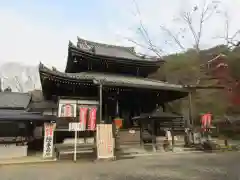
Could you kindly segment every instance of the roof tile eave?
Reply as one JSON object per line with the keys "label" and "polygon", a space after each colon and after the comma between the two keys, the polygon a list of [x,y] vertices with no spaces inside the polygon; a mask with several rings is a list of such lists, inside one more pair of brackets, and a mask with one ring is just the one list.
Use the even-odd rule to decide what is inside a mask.
{"label": "roof tile eave", "polygon": [[[116,57],[117,56],[103,55],[95,54],[89,51],[79,48],[78,48],[74,46],[70,46],[69,49],[71,51],[77,53],[81,53],[79,54],[85,53],[83,54],[87,53],[87,54],[92,56],[94,55],[98,57],[99,57],[99,59],[109,58],[113,58],[124,61],[129,61],[129,62],[131,61],[135,63],[137,62],[147,64],[154,64],[158,65],[165,62],[163,59],[145,59],[135,58],[137,59],[132,58]],[[72,50],[73,48],[73,51]]]}
{"label": "roof tile eave", "polygon": [[179,91],[186,91],[187,93],[187,89],[184,86],[176,84],[171,84],[169,83],[156,80],[147,78],[140,78],[133,76],[124,76],[111,74],[95,73],[90,72],[72,73],[65,73],[58,71],[54,71],[44,66],[40,69],[39,68],[40,73],[46,73],[54,76],[58,76],[62,78],[68,78],[74,80],[89,80],[93,81],[94,80],[101,81],[106,84],[118,85],[122,85],[130,87],[135,86],[147,86],[148,89],[159,89],[159,88],[172,90]]}
{"label": "roof tile eave", "polygon": [[77,37],[77,45],[81,42],[89,43],[91,45],[96,46],[111,47],[119,48],[129,50],[131,51],[135,48],[134,47],[130,46],[122,46],[110,44],[103,43],[94,41],[87,40],[79,37],[78,35]]}

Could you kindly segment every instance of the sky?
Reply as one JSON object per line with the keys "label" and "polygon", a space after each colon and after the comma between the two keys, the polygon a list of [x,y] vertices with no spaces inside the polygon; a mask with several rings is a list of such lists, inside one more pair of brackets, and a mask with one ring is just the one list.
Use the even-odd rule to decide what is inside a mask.
{"label": "sky", "polygon": [[[130,46],[136,46],[129,41],[130,39],[143,44],[145,43],[138,31],[139,24],[141,19],[153,43],[163,50],[164,54],[172,53],[180,51],[179,47],[172,41],[171,37],[161,30],[160,26],[166,27],[174,33],[179,33],[179,29],[187,26],[179,18],[182,12],[190,12],[196,6],[201,7],[203,0],[170,0],[166,1],[160,0],[136,0],[140,14],[138,12],[135,4],[133,0],[53,0],[31,0],[7,0],[9,1],[0,0],[0,65],[9,62],[17,62],[28,65],[36,65],[41,62],[48,66],[54,66],[63,71],[66,64],[67,52],[68,44],[69,40],[75,43],[78,36],[89,40],[112,44]],[[240,16],[240,0],[221,0],[219,7],[219,12],[215,14],[204,24],[203,37],[201,43],[201,48],[206,48],[224,42],[220,37],[224,36],[225,18],[224,14],[228,13],[230,35],[240,29],[240,24],[238,19]],[[181,40],[186,48],[192,47],[193,41],[191,34],[188,29],[184,31],[184,39]],[[196,29],[198,24],[199,13],[195,14],[193,24]],[[138,51],[148,53],[145,49],[137,48]]]}

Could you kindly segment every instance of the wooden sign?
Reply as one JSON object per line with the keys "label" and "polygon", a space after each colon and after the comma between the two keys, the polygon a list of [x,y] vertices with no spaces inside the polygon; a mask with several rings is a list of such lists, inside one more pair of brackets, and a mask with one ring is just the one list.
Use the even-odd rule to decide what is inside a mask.
{"label": "wooden sign", "polygon": [[114,141],[112,128],[112,124],[98,124],[97,127],[97,153],[98,159],[104,159],[113,158],[114,156]]}
{"label": "wooden sign", "polygon": [[69,123],[69,131],[81,131],[82,129],[81,128],[81,124],[76,122],[73,122]]}
{"label": "wooden sign", "polygon": [[54,132],[56,125],[55,123],[45,123],[44,126],[44,145],[43,154],[43,158],[52,158],[53,156],[53,144],[54,136]]}
{"label": "wooden sign", "polygon": [[76,101],[74,100],[59,100],[58,113],[58,117],[76,117],[77,107]]}

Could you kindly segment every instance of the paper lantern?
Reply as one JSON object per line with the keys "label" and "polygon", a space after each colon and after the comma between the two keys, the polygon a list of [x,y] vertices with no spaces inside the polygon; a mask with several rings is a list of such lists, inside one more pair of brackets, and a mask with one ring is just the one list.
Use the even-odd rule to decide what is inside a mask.
{"label": "paper lantern", "polygon": [[115,118],[114,121],[116,128],[121,128],[123,123],[122,124],[123,119],[119,118]]}

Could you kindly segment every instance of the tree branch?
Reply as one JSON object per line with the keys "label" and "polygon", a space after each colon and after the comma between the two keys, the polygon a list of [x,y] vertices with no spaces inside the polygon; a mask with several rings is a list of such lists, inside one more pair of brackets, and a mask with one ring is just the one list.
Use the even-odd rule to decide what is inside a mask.
{"label": "tree branch", "polygon": [[[194,29],[193,20],[193,14],[199,10],[198,6],[195,6],[192,12],[183,12],[181,16],[183,20],[187,25],[189,29],[193,36],[194,42],[194,46],[198,53],[200,50],[200,43],[202,36],[203,30],[203,26],[205,21],[209,20],[216,11],[219,2],[217,1],[213,1],[210,3],[208,5],[206,0],[204,0],[203,6],[200,12],[200,18],[198,23],[199,23],[198,28],[196,29]],[[213,8],[210,7],[213,5]]]}
{"label": "tree branch", "polygon": [[227,13],[225,11],[224,17],[225,15],[225,36],[223,37],[218,37],[224,39],[226,42],[226,44],[229,48],[230,49],[237,47],[239,47],[240,45],[240,41],[238,40],[236,40],[236,36],[240,34],[240,30],[237,30],[230,38],[229,31],[230,26],[229,23],[229,17]]}
{"label": "tree branch", "polygon": [[[139,18],[140,28],[139,26],[138,31],[144,40],[148,45],[148,48],[147,49],[152,51],[153,52],[159,57],[161,58],[162,57],[161,54],[163,51],[159,48],[156,47],[153,43],[145,26],[144,25],[143,21],[142,20],[141,13],[138,5],[136,1],[137,0],[133,0],[133,4],[135,5],[135,8],[137,12],[137,14]],[[132,41],[132,40],[130,41],[136,44],[139,44],[135,42],[137,41]],[[143,47],[142,45],[141,47]]]}
{"label": "tree branch", "polygon": [[26,76],[28,77],[28,81],[29,79],[32,84],[33,86],[33,90],[34,88],[35,90],[36,86],[33,80],[30,75]]}
{"label": "tree branch", "polygon": [[178,37],[178,36],[173,34],[170,30],[163,26],[160,26],[160,28],[168,34],[175,42],[181,49],[181,50],[185,50],[185,49]]}
{"label": "tree branch", "polygon": [[15,81],[17,82],[18,86],[17,85],[15,86],[18,90],[19,92],[23,92],[23,88],[20,82],[19,81],[18,77],[16,75],[15,77]]}

